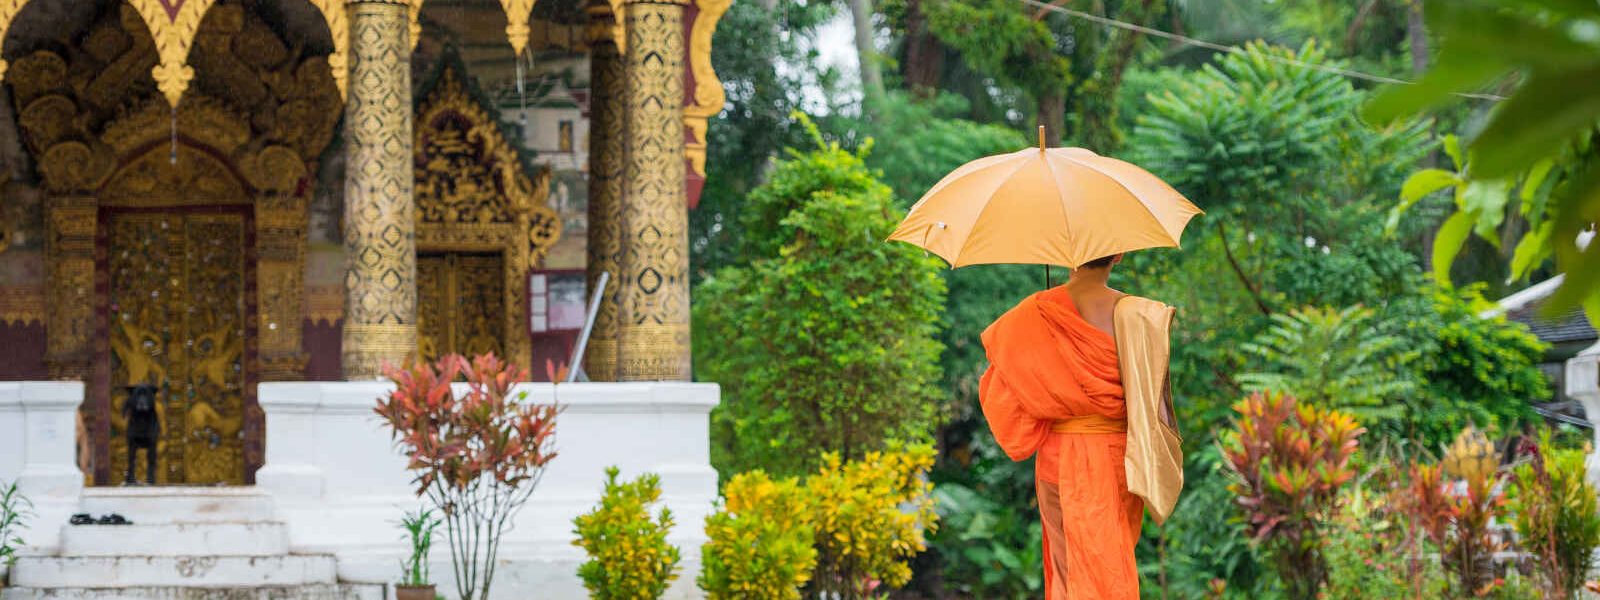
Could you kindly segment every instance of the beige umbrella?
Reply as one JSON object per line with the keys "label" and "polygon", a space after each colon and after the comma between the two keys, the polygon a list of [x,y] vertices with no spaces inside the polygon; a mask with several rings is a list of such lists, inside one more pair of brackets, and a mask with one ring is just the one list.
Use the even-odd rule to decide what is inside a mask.
{"label": "beige umbrella", "polygon": [[1045,148],[1043,127],[1040,128],[1040,147],[973,160],[947,175],[919,200],[889,239],[907,242],[925,249],[956,267],[979,264],[1037,264],[1076,267],[1098,258],[1149,247],[1178,247],[1181,233],[1191,218],[1203,212],[1162,180],[1133,164],[1079,148]]}

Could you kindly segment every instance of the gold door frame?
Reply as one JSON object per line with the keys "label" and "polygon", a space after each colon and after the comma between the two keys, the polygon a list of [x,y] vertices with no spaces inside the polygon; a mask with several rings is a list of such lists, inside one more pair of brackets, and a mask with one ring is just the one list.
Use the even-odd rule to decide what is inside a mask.
{"label": "gold door frame", "polygon": [[541,167],[531,175],[498,123],[461,75],[459,65],[447,58],[428,93],[422,94],[415,120],[416,184],[417,221],[415,235],[417,252],[500,253],[504,265],[505,345],[509,360],[526,368],[531,364],[531,337],[528,313],[528,280],[530,269],[539,264],[561,234],[561,221],[548,205],[549,169]]}

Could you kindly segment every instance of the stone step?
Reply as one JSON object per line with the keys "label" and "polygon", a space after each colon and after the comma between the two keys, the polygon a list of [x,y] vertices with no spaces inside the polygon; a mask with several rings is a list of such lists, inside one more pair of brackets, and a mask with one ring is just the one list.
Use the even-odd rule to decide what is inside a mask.
{"label": "stone step", "polygon": [[336,562],[332,555],[282,555],[257,557],[241,556],[130,556],[108,557],[58,556],[21,556],[11,568],[10,583],[18,587],[41,588],[232,587],[263,587],[337,583]]}
{"label": "stone step", "polygon": [[240,522],[262,522],[274,520],[274,503],[270,494],[250,487],[93,487],[84,489],[80,502],[80,511],[97,518],[110,513],[120,514],[136,524]]}
{"label": "stone step", "polygon": [[259,556],[284,555],[289,554],[289,539],[287,526],[280,522],[255,522],[251,523],[169,523],[121,525],[68,525],[63,527],[60,556]]}
{"label": "stone step", "polygon": [[0,589],[0,600],[385,600],[385,588],[381,585],[327,584],[238,588],[194,588],[172,587],[106,588],[35,588],[11,587]]}

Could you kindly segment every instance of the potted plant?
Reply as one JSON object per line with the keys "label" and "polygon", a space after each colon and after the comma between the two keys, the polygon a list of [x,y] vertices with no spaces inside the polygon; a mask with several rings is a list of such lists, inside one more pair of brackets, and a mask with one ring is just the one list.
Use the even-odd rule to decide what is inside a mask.
{"label": "potted plant", "polygon": [[[529,500],[549,461],[556,456],[553,439],[557,406],[524,402],[525,394],[512,395],[513,385],[527,379],[527,371],[487,353],[469,360],[452,353],[431,364],[418,363],[404,369],[385,367],[385,375],[397,385],[393,391],[379,398],[375,410],[392,429],[396,443],[408,457],[417,495],[424,496],[438,509],[450,551],[452,570],[459,600],[487,600],[498,560],[500,542],[524,504]],[[460,395],[451,385],[459,379],[464,381]]]}
{"label": "potted plant", "polygon": [[16,482],[0,487],[0,590],[5,587],[10,567],[14,564],[17,552],[24,543],[19,533],[24,527],[28,518],[31,514],[31,502],[18,490]]}
{"label": "potted plant", "polygon": [[434,600],[436,595],[434,586],[429,575],[429,557],[433,535],[439,524],[431,509],[422,509],[415,513],[407,512],[402,519],[402,528],[406,531],[411,547],[410,557],[402,562],[402,577],[400,582],[396,584],[396,600]]}

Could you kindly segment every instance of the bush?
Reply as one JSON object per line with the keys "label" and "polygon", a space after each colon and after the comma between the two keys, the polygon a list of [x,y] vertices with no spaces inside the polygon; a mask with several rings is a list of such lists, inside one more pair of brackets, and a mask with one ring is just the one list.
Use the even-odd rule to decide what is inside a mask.
{"label": "bush", "polygon": [[[409,458],[417,492],[441,509],[460,598],[489,597],[502,536],[533,493],[547,464],[556,456],[553,439],[557,406],[523,403],[511,397],[511,387],[527,378],[526,370],[487,354],[470,361],[452,353],[431,364],[419,362],[406,369],[386,368],[384,373],[397,387],[378,401],[375,411],[390,426],[398,444]],[[464,380],[468,391],[458,399],[451,385],[459,378]]]}
{"label": "bush", "polygon": [[[1342,491],[1340,501],[1343,509],[1330,525],[1324,555],[1328,563],[1329,579],[1322,592],[1327,600],[1354,600],[1370,598],[1440,598],[1445,592],[1445,576],[1438,562],[1429,557],[1436,549],[1409,533],[1404,516],[1397,511],[1382,486],[1354,485]],[[1369,476],[1391,476],[1392,463],[1382,461]]]}
{"label": "bush", "polygon": [[885,439],[926,440],[937,419],[940,345],[936,338],[945,291],[938,261],[909,245],[884,243],[899,218],[888,187],[877,181],[858,154],[824,142],[811,126],[818,148],[778,164],[769,182],[751,194],[745,265],[722,269],[701,284],[694,307],[695,338],[719,343],[695,345],[697,376],[723,385],[724,401],[713,413],[713,462],[724,474],[760,468],[778,476],[803,474],[817,468],[823,451],[832,451],[848,462],[883,447]]}
{"label": "bush", "polygon": [[602,600],[649,600],[661,597],[670,583],[678,577],[676,571],[680,558],[679,550],[665,540],[674,523],[670,510],[663,508],[653,520],[648,509],[661,495],[659,476],[647,473],[630,482],[618,483],[618,467],[608,467],[606,471],[607,479],[600,505],[574,520],[577,539],[572,543],[583,548],[590,559],[580,566],[578,573],[593,599]]}
{"label": "bush", "polygon": [[822,467],[805,482],[811,504],[819,560],[810,590],[843,600],[874,598],[881,589],[903,587],[911,578],[908,560],[926,548],[925,538],[938,524],[926,475],[932,465],[934,453],[931,446],[891,443],[887,451],[868,452],[862,459],[845,463],[835,452],[825,455]]}
{"label": "bush", "polygon": [[1222,440],[1226,458],[1239,479],[1230,487],[1245,515],[1246,527],[1252,539],[1266,546],[1291,598],[1311,598],[1325,582],[1328,566],[1322,552],[1326,525],[1338,512],[1337,495],[1340,487],[1356,475],[1351,463],[1363,431],[1350,415],[1298,402],[1286,395],[1257,393],[1236,404],[1236,429]]}
{"label": "bush", "polygon": [[1395,503],[1415,527],[1419,528],[1432,545],[1440,549],[1441,562],[1453,577],[1451,591],[1456,596],[1474,595],[1494,587],[1493,553],[1503,548],[1490,528],[1491,522],[1504,515],[1504,499],[1496,489],[1500,478],[1494,469],[1471,468],[1465,471],[1464,485],[1458,490],[1454,480],[1447,479],[1442,466],[1414,463],[1408,469],[1407,484],[1397,490]]}
{"label": "bush", "polygon": [[706,518],[707,541],[702,547],[702,572],[697,583],[710,600],[800,600],[799,589],[811,579],[817,556],[809,504],[803,489],[793,477],[774,481],[761,470],[736,475],[726,484],[717,510]]}
{"label": "bush", "polygon": [[1262,371],[1241,374],[1237,377],[1247,391],[1258,392],[1274,390],[1319,407],[1345,411],[1367,424],[1398,420],[1405,415],[1404,406],[1396,401],[1413,388],[1414,382],[1396,373],[1407,356],[1401,352],[1406,340],[1375,329],[1374,311],[1358,306],[1352,306],[1341,310],[1306,307],[1284,314],[1272,315],[1273,326],[1242,348],[1262,363]]}
{"label": "bush", "polygon": [[[20,535],[20,531],[25,528],[31,515],[31,502],[20,492],[15,481],[0,487],[0,567],[8,568],[16,561],[16,553],[25,542]],[[0,584],[5,580],[0,577]]]}
{"label": "bush", "polygon": [[1033,507],[1010,507],[961,484],[939,484],[933,491],[941,525],[929,543],[943,561],[943,572],[948,587],[974,598],[1024,600],[1041,597],[1043,589],[1041,526]]}
{"label": "bush", "polygon": [[1508,503],[1522,548],[1537,558],[1538,572],[1549,599],[1577,599],[1588,576],[1594,552],[1600,545],[1600,506],[1597,502],[1597,491],[1585,478],[1585,454],[1581,451],[1554,449],[1547,431],[1537,444],[1527,443],[1525,450],[1530,460],[1516,469],[1509,485]]}

